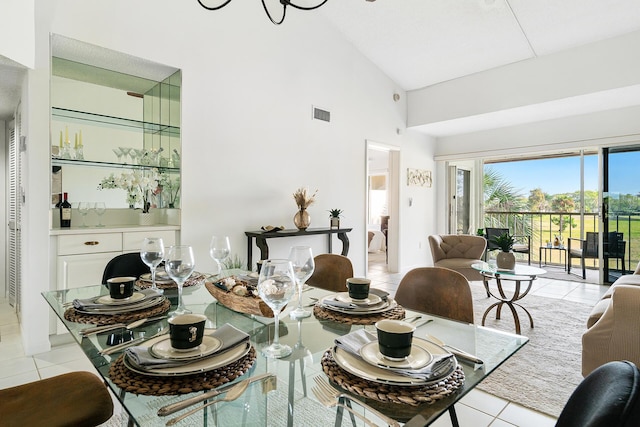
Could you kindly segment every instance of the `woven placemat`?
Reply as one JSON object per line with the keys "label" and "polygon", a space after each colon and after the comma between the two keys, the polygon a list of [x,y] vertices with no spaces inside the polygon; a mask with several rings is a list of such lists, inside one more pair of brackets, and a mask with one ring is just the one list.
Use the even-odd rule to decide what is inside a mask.
{"label": "woven placemat", "polygon": [[64,314],[64,318],[67,320],[78,323],[87,323],[99,325],[108,325],[118,323],[128,323],[140,319],[154,317],[165,313],[169,311],[171,304],[169,300],[165,298],[160,304],[149,308],[120,314],[115,315],[93,314],[82,313],[77,311],[74,307],[67,309]]}
{"label": "woven placemat", "polygon": [[370,325],[374,324],[378,321],[385,319],[394,319],[399,320],[405,318],[405,309],[399,304],[393,309],[380,313],[365,315],[358,315],[341,313],[330,309],[321,307],[320,305],[316,304],[313,309],[313,312],[316,317],[323,320],[329,320],[347,324],[362,325]]}
{"label": "woven placemat", "polygon": [[119,356],[111,365],[108,374],[113,383],[123,390],[130,393],[154,396],[187,394],[194,392],[213,389],[221,385],[232,381],[244,374],[252,367],[256,359],[256,352],[253,345],[247,354],[238,360],[222,367],[207,372],[181,376],[148,376],[131,371],[124,364],[124,355]]}
{"label": "woven placemat", "polygon": [[342,369],[334,360],[331,350],[327,350],[322,356],[321,363],[324,373],[336,384],[354,394],[385,403],[394,403],[415,406],[425,403],[433,403],[450,395],[458,390],[464,383],[465,377],[464,372],[460,366],[451,374],[440,381],[429,385],[417,386],[405,386],[389,385],[365,380]]}
{"label": "woven placemat", "polygon": [[[208,276],[204,274],[200,273],[193,273],[185,282],[183,285],[183,288],[193,286],[201,285],[205,281]],[[177,285],[173,280],[169,283],[160,283],[156,282],[156,287],[159,289],[177,289]],[[136,286],[140,289],[152,288],[152,281],[142,280],[140,279],[136,281]]]}

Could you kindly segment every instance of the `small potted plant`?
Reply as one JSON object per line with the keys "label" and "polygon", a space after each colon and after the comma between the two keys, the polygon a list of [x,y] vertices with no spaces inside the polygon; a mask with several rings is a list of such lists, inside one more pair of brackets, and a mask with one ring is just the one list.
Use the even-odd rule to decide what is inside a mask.
{"label": "small potted plant", "polygon": [[497,245],[501,250],[496,257],[496,261],[498,269],[507,270],[513,270],[515,267],[515,256],[512,251],[515,240],[513,236],[512,236],[507,232],[503,234],[492,238],[491,242]]}
{"label": "small potted plant", "polygon": [[333,228],[339,228],[340,226],[340,215],[344,212],[340,209],[331,209],[329,210],[330,216],[330,227]]}

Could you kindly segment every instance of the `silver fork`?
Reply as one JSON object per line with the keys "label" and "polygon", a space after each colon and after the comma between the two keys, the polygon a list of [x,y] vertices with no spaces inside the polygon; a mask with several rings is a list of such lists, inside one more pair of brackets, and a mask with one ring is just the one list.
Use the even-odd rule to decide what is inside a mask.
{"label": "silver fork", "polygon": [[395,420],[381,413],[375,409],[361,401],[341,392],[333,387],[319,375],[313,378],[319,388],[323,390],[327,394],[337,400],[342,397],[346,398],[352,401],[365,408],[378,417],[384,421],[388,426],[395,427],[400,427],[400,424]]}
{"label": "silver fork", "polygon": [[367,425],[371,427],[378,427],[376,424],[369,420],[361,414],[354,410],[350,407],[346,405],[339,402],[339,400],[326,393],[326,391],[317,387],[311,387],[312,391],[320,403],[324,406],[329,408],[336,407],[341,407],[345,409],[363,421]]}

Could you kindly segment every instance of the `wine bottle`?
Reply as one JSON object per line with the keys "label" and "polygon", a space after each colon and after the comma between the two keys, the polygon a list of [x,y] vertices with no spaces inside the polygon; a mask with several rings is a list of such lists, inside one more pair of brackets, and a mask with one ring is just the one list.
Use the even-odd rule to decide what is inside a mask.
{"label": "wine bottle", "polygon": [[63,200],[60,206],[60,224],[61,228],[69,228],[71,225],[71,205],[68,201],[68,193],[64,192]]}

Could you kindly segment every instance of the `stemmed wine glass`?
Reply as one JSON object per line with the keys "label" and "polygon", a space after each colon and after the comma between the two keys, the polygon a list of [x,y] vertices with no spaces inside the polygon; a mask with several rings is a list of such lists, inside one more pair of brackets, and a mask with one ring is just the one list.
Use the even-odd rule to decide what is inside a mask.
{"label": "stemmed wine glass", "polygon": [[127,147],[119,147],[119,148],[121,151],[122,152],[125,164],[127,163],[127,157],[132,149],[133,148]]}
{"label": "stemmed wine glass", "polygon": [[117,157],[118,161],[118,163],[121,163],[122,158],[123,154],[122,150],[119,148],[115,148],[112,150]]}
{"label": "stemmed wine glass", "polygon": [[290,313],[290,317],[295,318],[300,318],[309,317],[312,313],[309,311],[304,309],[302,305],[302,294],[304,283],[310,278],[314,271],[315,266],[311,248],[308,246],[295,246],[290,249],[289,259],[292,264],[296,281],[298,286],[298,307]]}
{"label": "stemmed wine glass", "polygon": [[274,316],[274,338],[272,344],[262,350],[262,354],[266,357],[273,358],[279,358],[288,356],[292,351],[291,346],[279,344],[279,315],[281,310],[291,299],[295,291],[296,282],[291,261],[282,259],[278,260],[264,260],[258,281],[258,293],[262,300],[272,309]]}
{"label": "stemmed wine glass", "polygon": [[82,218],[82,224],[80,227],[84,228],[88,227],[85,222],[85,218],[88,213],[90,208],[89,203],[85,202],[79,202],[78,207],[78,212],[81,214]]}
{"label": "stemmed wine glass", "polygon": [[150,237],[144,239],[141,249],[140,254],[142,260],[150,269],[152,284],[151,289],[158,291],[155,278],[156,278],[156,270],[158,266],[162,261],[164,257],[164,244],[162,238]]}
{"label": "stemmed wine glass", "polygon": [[217,274],[220,275],[222,272],[222,268],[221,261],[228,257],[230,253],[230,241],[228,236],[220,236],[214,235],[211,240],[210,247],[210,255],[216,263],[218,268]]}
{"label": "stemmed wine glass", "polygon": [[191,246],[171,246],[165,259],[165,270],[170,277],[177,283],[178,293],[178,305],[176,309],[172,314],[175,315],[191,313],[183,304],[182,297],[183,284],[194,271],[195,265],[193,250]]}
{"label": "stemmed wine glass", "polygon": [[104,215],[106,211],[106,206],[104,202],[95,202],[93,205],[93,209],[96,213],[98,217],[98,223],[95,227],[104,227],[104,226],[101,221],[102,215]]}

